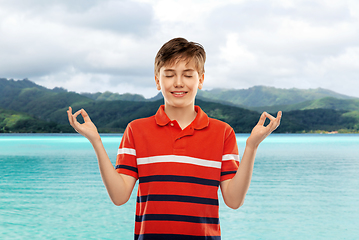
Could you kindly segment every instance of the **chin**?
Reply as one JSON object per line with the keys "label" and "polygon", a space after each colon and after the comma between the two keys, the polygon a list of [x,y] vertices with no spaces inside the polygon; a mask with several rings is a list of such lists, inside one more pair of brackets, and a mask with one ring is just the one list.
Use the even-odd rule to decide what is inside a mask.
{"label": "chin", "polygon": [[166,106],[176,108],[185,108],[189,107],[194,106],[194,102],[189,102],[183,103],[185,102],[180,103],[175,101],[167,101],[165,102]]}

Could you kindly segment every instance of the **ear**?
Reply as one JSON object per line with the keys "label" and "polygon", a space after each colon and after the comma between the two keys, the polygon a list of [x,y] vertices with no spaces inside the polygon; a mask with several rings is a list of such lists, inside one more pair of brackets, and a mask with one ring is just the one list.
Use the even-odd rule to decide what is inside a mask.
{"label": "ear", "polygon": [[199,77],[199,82],[198,89],[202,89],[203,88],[204,76],[204,72],[200,78]]}
{"label": "ear", "polygon": [[159,77],[158,79],[157,75],[155,75],[155,79],[156,85],[157,90],[161,90],[161,87],[159,81]]}

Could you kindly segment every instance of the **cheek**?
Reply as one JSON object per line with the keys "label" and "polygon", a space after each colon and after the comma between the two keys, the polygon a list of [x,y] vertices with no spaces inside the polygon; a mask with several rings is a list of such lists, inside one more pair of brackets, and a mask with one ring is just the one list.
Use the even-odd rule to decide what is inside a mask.
{"label": "cheek", "polygon": [[199,86],[199,80],[197,79],[193,79],[189,81],[188,80],[187,86],[193,89],[197,89]]}

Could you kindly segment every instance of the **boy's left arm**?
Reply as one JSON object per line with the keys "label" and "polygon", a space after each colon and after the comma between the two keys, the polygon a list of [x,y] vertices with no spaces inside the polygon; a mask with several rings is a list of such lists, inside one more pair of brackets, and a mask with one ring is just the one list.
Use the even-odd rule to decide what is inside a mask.
{"label": "boy's left arm", "polygon": [[[235,176],[231,179],[223,181],[220,184],[221,189],[224,201],[225,201],[226,205],[234,209],[236,209],[243,205],[246,193],[247,193],[251,180],[256,152],[260,143],[278,127],[280,123],[282,113],[283,112],[279,111],[276,118],[265,112],[261,115],[260,119],[257,124],[253,129],[249,137],[246,142],[246,147],[239,167]],[[270,122],[266,127],[264,125],[266,118],[270,118]]]}

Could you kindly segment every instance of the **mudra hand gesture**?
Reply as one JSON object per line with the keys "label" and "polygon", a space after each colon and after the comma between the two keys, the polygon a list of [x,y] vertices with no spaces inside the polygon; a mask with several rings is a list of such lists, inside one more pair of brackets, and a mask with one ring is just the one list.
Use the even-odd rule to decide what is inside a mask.
{"label": "mudra hand gesture", "polygon": [[[70,106],[67,112],[70,125],[79,133],[85,137],[91,142],[94,140],[99,138],[99,135],[96,127],[85,110],[83,109],[77,111],[76,113],[72,114],[72,109]],[[77,115],[81,114],[84,120],[84,123],[80,124],[77,120]]]}
{"label": "mudra hand gesture", "polygon": [[[280,111],[279,111],[276,118],[266,112],[263,112],[257,124],[252,130],[251,134],[247,140],[247,146],[257,148],[262,141],[269,135],[280,125],[280,121],[282,116],[282,112]],[[270,123],[266,126],[264,126],[264,125],[266,118],[270,119]]]}

